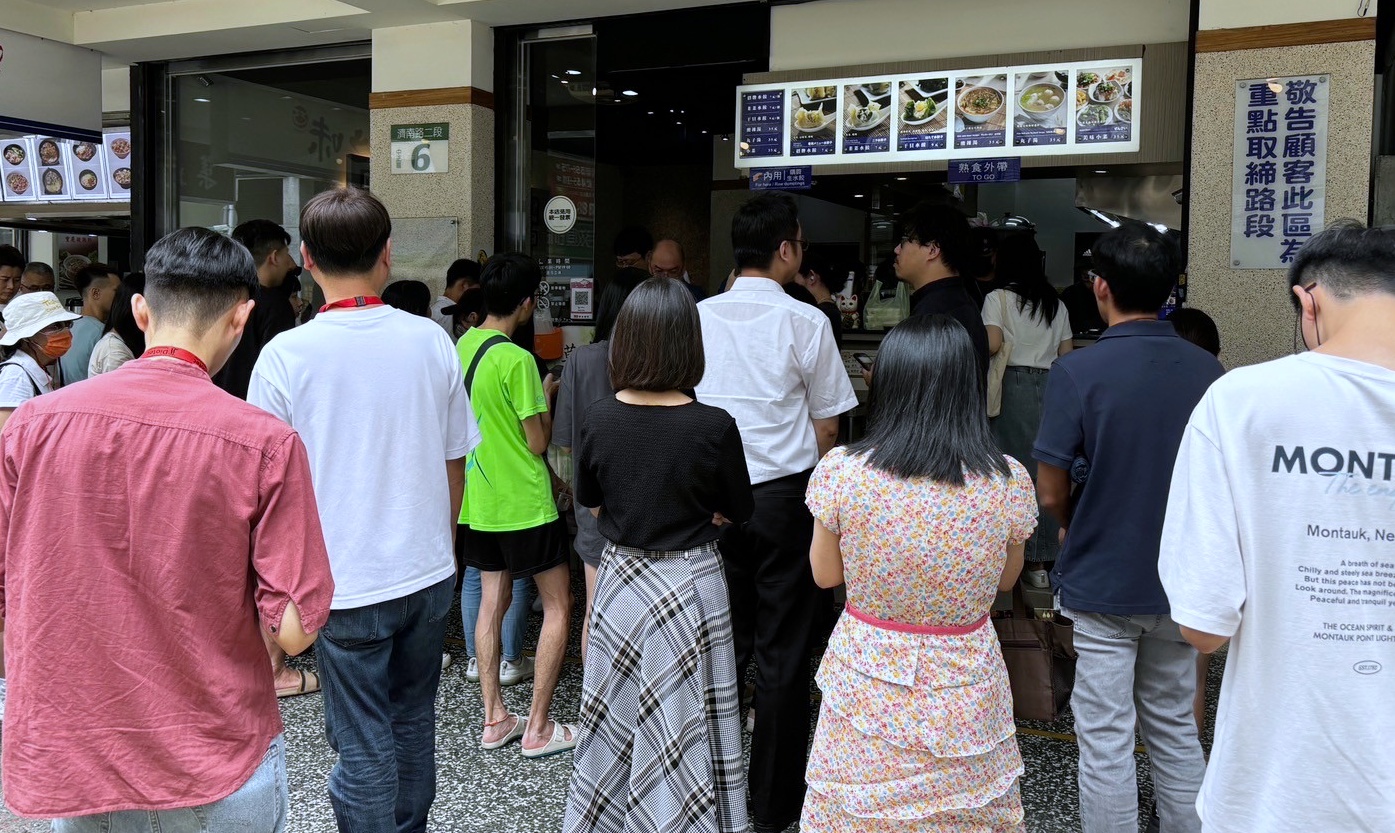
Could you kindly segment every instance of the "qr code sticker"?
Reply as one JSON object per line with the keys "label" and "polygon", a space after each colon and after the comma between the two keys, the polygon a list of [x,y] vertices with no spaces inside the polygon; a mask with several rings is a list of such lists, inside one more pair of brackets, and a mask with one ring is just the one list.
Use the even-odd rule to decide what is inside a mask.
{"label": "qr code sticker", "polygon": [[573,291],[573,306],[585,308],[590,306],[592,302],[591,298],[592,294],[592,290],[586,289],[578,289]]}

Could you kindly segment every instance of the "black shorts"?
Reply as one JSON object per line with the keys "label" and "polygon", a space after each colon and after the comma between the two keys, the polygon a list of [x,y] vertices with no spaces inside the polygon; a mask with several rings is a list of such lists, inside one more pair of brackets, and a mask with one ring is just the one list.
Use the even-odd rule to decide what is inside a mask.
{"label": "black shorts", "polygon": [[508,572],[513,579],[530,577],[569,562],[570,555],[570,536],[565,522],[560,517],[555,521],[536,527],[515,531],[497,532],[477,531],[466,525],[459,525],[456,544],[457,553],[464,564],[486,572]]}

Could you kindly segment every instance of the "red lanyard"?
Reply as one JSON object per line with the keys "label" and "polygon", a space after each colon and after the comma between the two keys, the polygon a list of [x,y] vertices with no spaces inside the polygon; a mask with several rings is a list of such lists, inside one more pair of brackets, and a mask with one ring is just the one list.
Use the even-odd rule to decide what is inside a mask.
{"label": "red lanyard", "polygon": [[197,356],[191,352],[181,348],[169,346],[157,346],[146,349],[141,358],[168,357],[194,365],[200,368],[203,372],[208,373],[207,365]]}
{"label": "red lanyard", "polygon": [[383,305],[384,302],[377,296],[358,296],[323,305],[318,312],[323,313],[338,309],[350,309],[363,308]]}

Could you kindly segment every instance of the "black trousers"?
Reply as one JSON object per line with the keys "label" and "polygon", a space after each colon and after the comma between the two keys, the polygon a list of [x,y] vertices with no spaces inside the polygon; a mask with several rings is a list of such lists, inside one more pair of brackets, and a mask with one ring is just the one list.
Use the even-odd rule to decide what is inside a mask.
{"label": "black trousers", "polygon": [[754,820],[781,828],[798,819],[802,808],[811,721],[810,662],[820,601],[827,597],[813,582],[809,557],[814,522],[804,502],[810,471],[754,486],[755,511],[751,520],[741,528],[729,527],[721,542],[731,602],[731,614],[739,679],[743,679],[753,657],[758,665],[753,706],[757,712],[748,779]]}

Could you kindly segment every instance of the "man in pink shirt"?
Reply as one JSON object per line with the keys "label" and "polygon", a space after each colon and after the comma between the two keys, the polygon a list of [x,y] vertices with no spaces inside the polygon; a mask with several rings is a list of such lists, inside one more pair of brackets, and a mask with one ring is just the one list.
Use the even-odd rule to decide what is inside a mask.
{"label": "man in pink shirt", "polygon": [[249,318],[258,281],[250,253],[236,243],[205,229],[188,228],[164,237],[146,255],[146,295],[134,297],[133,310],[150,348],[120,369],[22,405],[0,432],[0,614],[3,618],[9,687],[2,758],[6,805],[21,816],[54,818],[54,831],[283,831],[288,799],[282,727],[261,629],[292,655],[308,649],[328,615],[333,587],[304,446],[290,426],[218,389],[210,379],[233,351]]}

